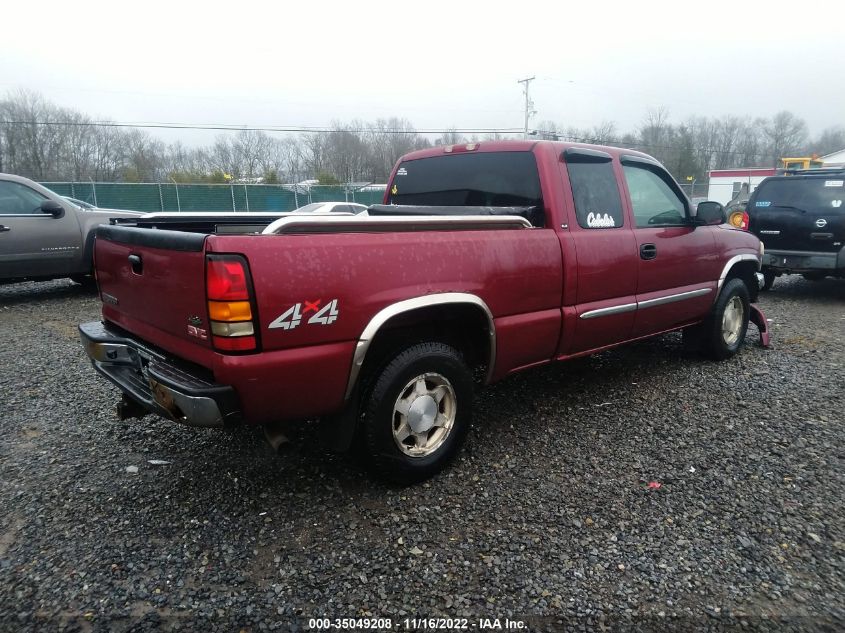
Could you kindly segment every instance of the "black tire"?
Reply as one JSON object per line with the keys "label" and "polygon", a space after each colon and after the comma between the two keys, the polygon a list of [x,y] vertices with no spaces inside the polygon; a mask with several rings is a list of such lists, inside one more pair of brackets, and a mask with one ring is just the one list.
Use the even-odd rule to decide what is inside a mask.
{"label": "black tire", "polygon": [[[733,278],[726,281],[716,302],[713,307],[710,315],[703,325],[702,350],[706,355],[716,360],[724,360],[736,354],[743,342],[747,331],[750,315],[750,298],[748,289],[742,279]],[[735,297],[742,308],[738,331],[733,331],[730,336],[724,331],[725,319],[725,313],[729,306],[736,306]]]}
{"label": "black tire", "polygon": [[764,281],[764,285],[761,287],[761,291],[767,291],[771,289],[776,278],[775,272],[768,271],[763,271]]}
{"label": "black tire", "polygon": [[[380,477],[404,485],[415,483],[430,478],[444,468],[459,450],[465,439],[471,423],[473,392],[472,374],[457,350],[438,341],[414,344],[400,352],[377,374],[365,399],[361,431],[363,435],[367,466]],[[452,420],[449,428],[435,426],[408,437],[403,450],[399,446],[402,430],[412,430],[411,409],[406,416],[396,410],[404,393],[404,403],[414,402],[409,406],[417,417],[413,420],[418,427],[425,427],[425,422],[419,413],[427,406],[435,408],[427,410],[435,419]],[[422,389],[431,388],[433,392],[444,393],[438,402],[428,392],[421,394],[413,387],[421,378],[423,382]],[[420,443],[423,436],[431,437],[430,453],[425,453],[427,447]],[[406,451],[420,451],[420,456],[410,455]],[[445,416],[443,407],[450,407]]]}
{"label": "black tire", "polygon": [[97,284],[96,280],[92,274],[79,274],[75,275],[70,275],[71,280],[78,284],[80,284],[84,289],[93,291],[97,288]]}

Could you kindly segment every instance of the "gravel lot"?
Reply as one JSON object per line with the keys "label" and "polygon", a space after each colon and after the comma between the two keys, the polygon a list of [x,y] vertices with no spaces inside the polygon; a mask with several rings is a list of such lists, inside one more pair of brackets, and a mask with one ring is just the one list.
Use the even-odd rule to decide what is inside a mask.
{"label": "gravel lot", "polygon": [[313,425],[299,426],[281,458],[273,454],[256,431],[201,432],[148,417],[143,422],[119,423],[112,412],[118,391],[94,374],[78,342],[75,324],[98,317],[98,300],[68,281],[0,287],[0,401],[3,405],[0,445],[0,630],[162,630],[251,631],[307,629],[309,617],[381,616],[394,618],[439,616],[469,617],[469,630],[478,630],[478,618],[524,618],[534,630],[843,630],[845,626],[845,371],[845,281],[779,280],[760,302],[772,322],[774,349],[760,349],[753,326],[741,354],[721,364],[682,355],[680,335],[671,335],[571,363],[532,371],[483,391],[468,448],[452,468],[431,482],[408,489],[391,488],[371,479],[345,458],[319,450]]}

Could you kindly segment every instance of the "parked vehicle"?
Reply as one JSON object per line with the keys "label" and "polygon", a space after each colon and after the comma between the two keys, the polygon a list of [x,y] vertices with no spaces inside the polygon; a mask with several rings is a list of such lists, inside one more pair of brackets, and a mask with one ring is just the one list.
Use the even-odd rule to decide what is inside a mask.
{"label": "parked vehicle", "polygon": [[92,210],[98,208],[92,204],[87,202],[73,197],[63,196],[65,200],[66,200],[79,207],[85,210]]}
{"label": "parked vehicle", "polygon": [[193,425],[271,424],[280,420],[325,417],[327,436],[336,447],[348,447],[356,435],[377,472],[401,482],[417,481],[436,473],[456,453],[468,430],[472,414],[474,378],[489,384],[526,368],[577,357],[657,334],[683,328],[686,342],[721,360],[738,352],[751,317],[767,341],[766,320],[754,306],[762,246],[756,236],[727,226],[721,204],[706,201],[695,210],[665,168],[647,155],[630,150],[550,142],[509,141],[432,148],[407,155],[394,168],[384,205],[371,205],[368,215],[287,216],[268,223],[261,236],[156,229],[142,218],[132,225],[100,227],[95,251],[104,320],[80,325],[82,342],[96,369],[122,389],[121,418],[151,413]]}
{"label": "parked vehicle", "polygon": [[68,277],[80,283],[92,283],[94,228],[114,217],[138,217],[141,213],[113,210],[85,209],[31,180],[8,174],[0,174],[0,283]]}
{"label": "parked vehicle", "polygon": [[345,202],[316,202],[302,206],[292,211],[295,213],[350,213],[355,214],[360,213],[366,210],[367,206],[362,204]]}
{"label": "parked vehicle", "polygon": [[749,216],[747,210],[748,198],[739,198],[731,201],[725,208],[725,213],[728,223],[733,227],[745,230],[748,229]]}
{"label": "parked vehicle", "polygon": [[765,251],[762,269],[765,281],[763,289],[770,289],[776,277],[786,274],[801,274],[809,280],[820,280],[826,276],[845,277],[845,173],[845,169],[817,169],[765,178],[752,194],[748,202],[749,230],[765,243]]}

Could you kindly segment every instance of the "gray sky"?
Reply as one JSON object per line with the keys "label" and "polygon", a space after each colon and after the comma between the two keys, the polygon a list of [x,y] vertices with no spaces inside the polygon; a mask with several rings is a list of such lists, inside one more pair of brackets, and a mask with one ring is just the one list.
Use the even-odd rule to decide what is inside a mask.
{"label": "gray sky", "polygon": [[[393,116],[407,117],[417,128],[522,127],[523,98],[518,79],[535,74],[531,89],[538,121],[551,120],[563,126],[587,127],[612,119],[623,132],[637,127],[650,107],[667,106],[675,123],[691,115],[769,116],[785,108],[806,119],[812,135],[832,125],[845,125],[845,82],[842,78],[842,25],[845,9],[837,3],[721,2],[604,2],[572,3],[525,0],[510,3],[449,1],[332,2],[291,3],[150,1],[129,4],[113,2],[42,3],[16,2],[4,6],[4,34],[0,42],[0,94],[20,86],[35,90],[57,104],[118,121],[315,126]],[[217,133],[151,132],[162,138],[206,143]]]}

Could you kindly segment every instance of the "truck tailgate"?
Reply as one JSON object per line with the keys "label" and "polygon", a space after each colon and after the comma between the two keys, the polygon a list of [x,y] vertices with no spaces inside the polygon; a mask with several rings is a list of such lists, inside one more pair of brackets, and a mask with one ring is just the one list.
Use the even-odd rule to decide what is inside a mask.
{"label": "truck tailgate", "polygon": [[205,234],[115,226],[103,226],[98,229],[95,251],[96,268],[105,319],[145,339],[152,330],[169,336],[155,336],[156,342],[169,351],[185,355],[185,348],[211,349],[210,341],[202,336],[207,327],[207,311],[205,289]]}

